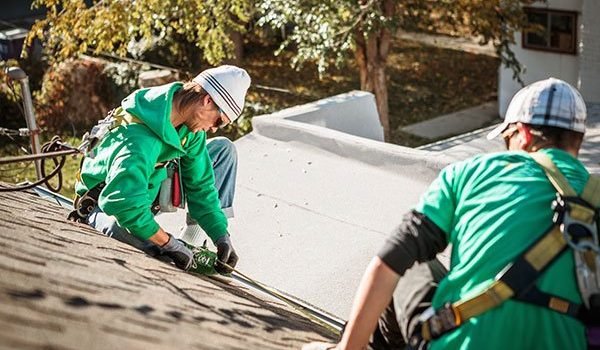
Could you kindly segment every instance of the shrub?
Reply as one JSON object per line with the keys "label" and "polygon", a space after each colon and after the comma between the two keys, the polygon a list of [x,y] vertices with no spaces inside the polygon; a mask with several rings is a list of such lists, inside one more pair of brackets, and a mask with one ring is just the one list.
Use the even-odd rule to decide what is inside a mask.
{"label": "shrub", "polygon": [[69,60],[60,64],[54,69],[48,70],[44,76],[41,90],[35,93],[36,101],[36,112],[38,121],[41,127],[50,132],[61,133],[69,131],[74,135],[79,135],[88,130],[113,107],[111,83],[103,72],[106,65],[105,61],[85,58],[86,59]]}

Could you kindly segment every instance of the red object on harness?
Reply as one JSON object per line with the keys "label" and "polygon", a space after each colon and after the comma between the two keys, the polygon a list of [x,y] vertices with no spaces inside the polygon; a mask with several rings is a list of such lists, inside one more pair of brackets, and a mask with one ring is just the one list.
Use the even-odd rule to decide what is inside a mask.
{"label": "red object on harness", "polygon": [[181,204],[181,188],[180,175],[178,169],[175,169],[173,174],[172,193],[172,205],[175,207],[179,207]]}

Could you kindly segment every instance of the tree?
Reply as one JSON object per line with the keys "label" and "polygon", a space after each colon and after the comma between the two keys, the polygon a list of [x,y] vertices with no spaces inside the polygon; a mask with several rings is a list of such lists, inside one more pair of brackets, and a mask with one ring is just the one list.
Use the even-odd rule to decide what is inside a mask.
{"label": "tree", "polygon": [[34,0],[33,7],[46,7],[47,13],[45,18],[35,23],[27,39],[29,45],[35,37],[44,41],[44,46],[51,63],[57,63],[71,57],[77,56],[90,50],[96,54],[106,52],[125,56],[135,46],[147,49],[162,40],[171,44],[171,49],[176,49],[178,39],[182,38],[200,48],[204,59],[211,64],[217,64],[228,58],[234,58],[236,49],[231,37],[233,33],[243,33],[253,11],[253,2],[245,0],[92,0]]}
{"label": "tree", "polygon": [[481,39],[481,44],[492,42],[496,48],[502,63],[512,68],[517,79],[522,69],[514,55],[510,50],[510,44],[514,43],[514,32],[526,26],[525,17],[521,7],[521,3],[530,3],[534,0],[520,1],[516,0],[374,0],[259,0],[259,24],[279,28],[286,28],[289,35],[280,46],[279,51],[293,46],[297,51],[292,64],[299,65],[307,61],[313,61],[317,63],[320,75],[332,64],[340,65],[346,63],[353,56],[359,69],[361,89],[374,93],[379,114],[386,140],[390,137],[386,61],[397,30],[435,31],[444,28],[459,28]]}

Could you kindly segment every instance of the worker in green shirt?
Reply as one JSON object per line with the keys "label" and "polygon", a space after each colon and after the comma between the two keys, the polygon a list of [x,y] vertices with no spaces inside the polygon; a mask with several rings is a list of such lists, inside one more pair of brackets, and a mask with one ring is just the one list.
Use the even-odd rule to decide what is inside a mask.
{"label": "worker in green shirt", "polygon": [[[550,158],[575,191],[580,194],[590,175],[577,158],[585,130],[586,108],[580,93],[564,81],[550,78],[532,84],[519,91],[511,101],[503,123],[489,134],[488,138],[503,137],[508,151],[477,156],[445,167],[422,196],[416,207],[404,216],[403,222],[393,233],[368,267],[358,289],[348,323],[339,344],[309,344],[304,349],[366,349],[419,348],[444,349],[586,349],[585,325],[566,310],[561,311],[512,297],[467,320],[453,307],[460,301],[470,300],[492,286],[497,275],[543,235],[553,222],[552,204],[557,192],[543,170],[531,156],[540,153]],[[545,270],[535,282],[535,290],[541,294],[554,296],[565,305],[580,305],[582,301],[577,284],[572,250],[567,250]],[[448,246],[452,246],[449,271],[434,257]],[[423,342],[425,323],[428,327],[430,342]],[[493,299],[499,294],[490,293],[484,296]]]}
{"label": "worker in green shirt", "polygon": [[176,168],[172,171],[180,175],[170,184],[182,190],[172,195],[179,196],[184,193],[182,201],[187,201],[189,215],[212,240],[217,248],[218,260],[217,271],[225,273],[230,271],[222,262],[233,268],[239,260],[230,239],[226,214],[232,210],[237,161],[234,144],[224,138],[207,139],[207,132],[212,132],[236,120],[241,114],[250,80],[248,73],[239,67],[225,65],[205,70],[188,83],[178,82],[137,90],[124,99],[119,107],[115,109],[93,134],[92,139],[96,144],[83,162],[76,186],[76,192],[81,199],[92,200],[94,205],[86,206],[87,212],[81,213],[81,220],[107,235],[132,245],[162,259],[172,260],[177,267],[187,270],[193,265],[193,254],[182,242],[163,230],[155,220],[154,215],[158,209],[155,201],[171,166]]}

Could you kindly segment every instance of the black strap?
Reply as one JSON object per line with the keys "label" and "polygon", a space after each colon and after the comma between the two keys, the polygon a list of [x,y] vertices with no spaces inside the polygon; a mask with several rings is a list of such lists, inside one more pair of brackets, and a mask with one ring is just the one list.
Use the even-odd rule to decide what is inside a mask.
{"label": "black strap", "polygon": [[537,286],[533,286],[532,288],[514,298],[515,300],[546,308],[559,313],[565,315],[581,320],[582,312],[583,307],[579,304],[574,303],[552,294],[544,292],[538,289]]}
{"label": "black strap", "polygon": [[500,280],[507,284],[515,293],[516,298],[523,295],[533,288],[535,288],[535,284],[544,272],[567,250],[568,246],[566,245],[551,258],[545,266],[538,270],[525,258],[526,255],[538,242],[552,231],[554,227],[554,225],[549,229],[543,235],[526,249],[514,262],[510,264],[502,271],[498,275],[497,280]]}

